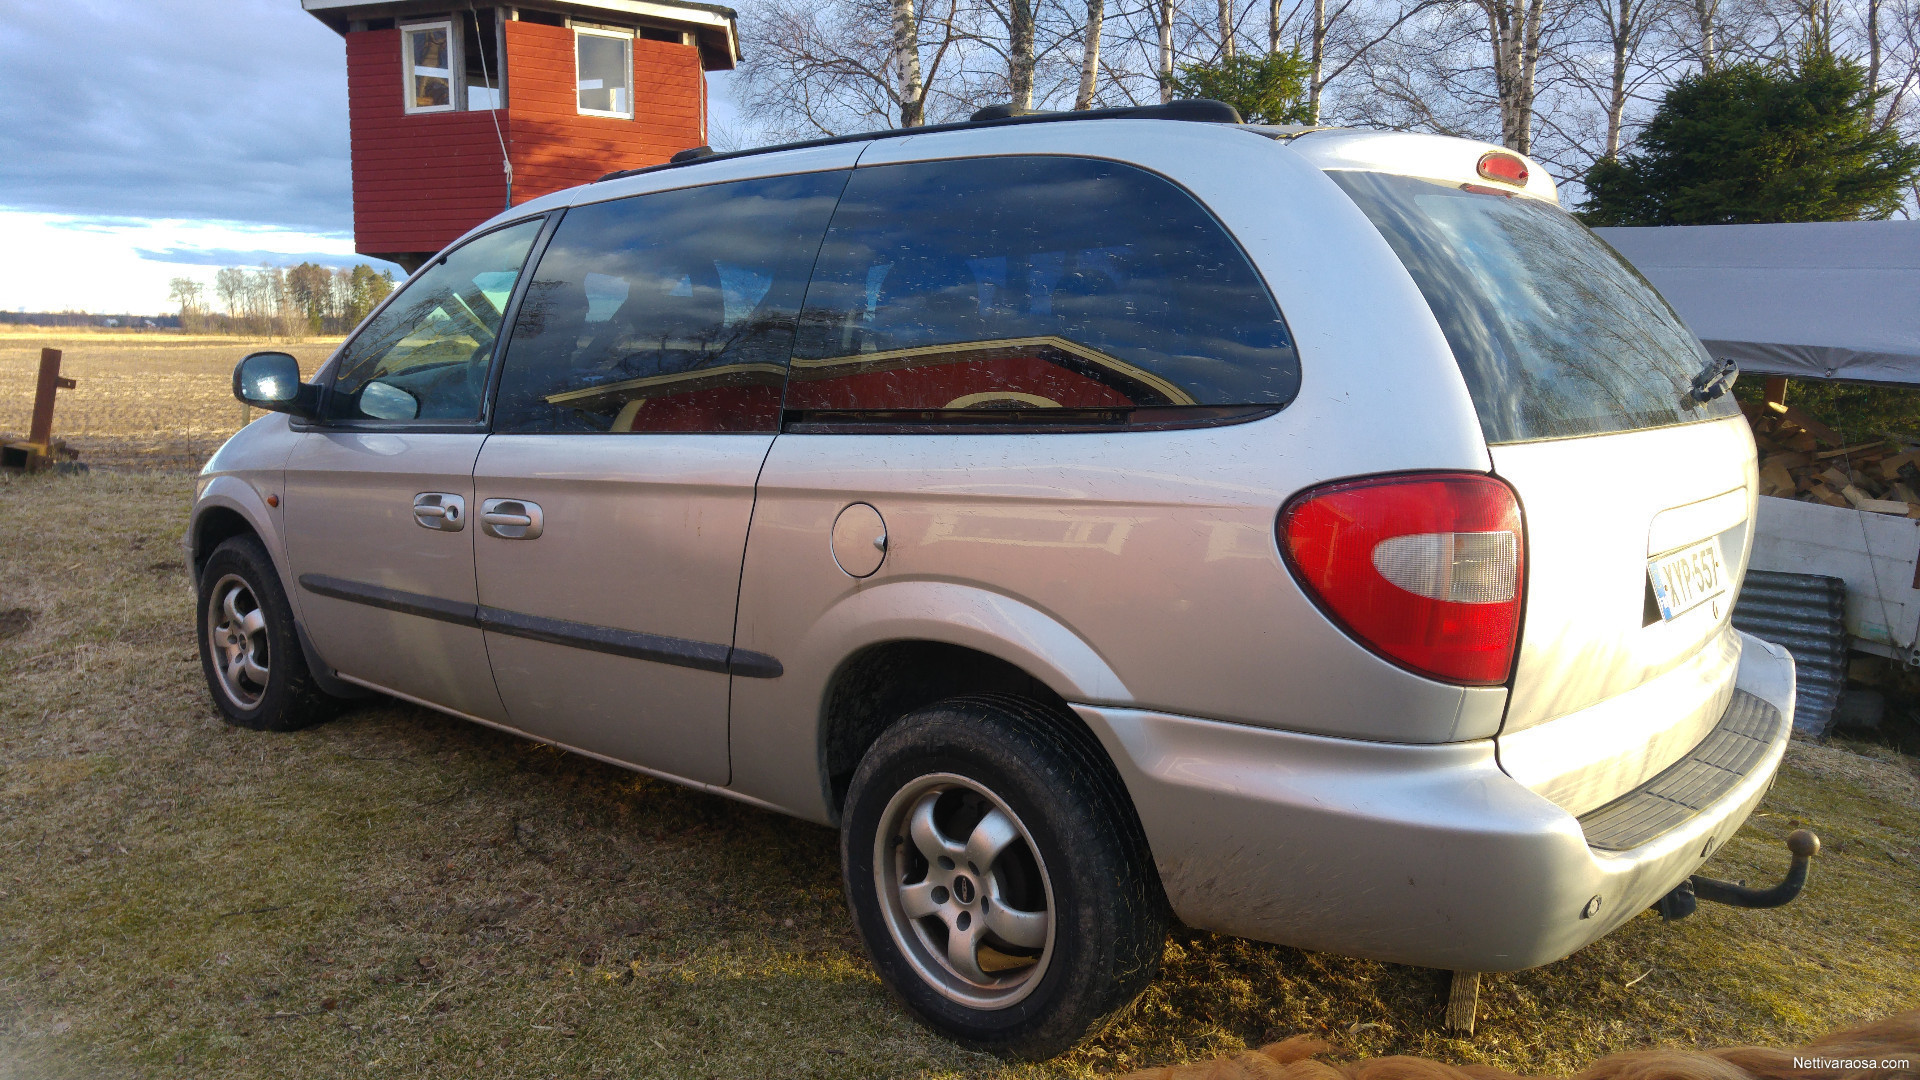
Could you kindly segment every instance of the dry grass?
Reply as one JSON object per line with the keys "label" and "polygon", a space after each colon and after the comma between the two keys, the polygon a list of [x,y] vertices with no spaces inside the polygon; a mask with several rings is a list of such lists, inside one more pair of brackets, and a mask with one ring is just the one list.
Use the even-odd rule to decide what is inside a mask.
{"label": "dry grass", "polygon": [[293,353],[309,375],[331,352],[339,340],[315,338],[293,343],[213,335],[50,328],[12,327],[0,330],[0,442],[27,436],[41,348],[63,349],[62,371],[79,382],[75,389],[61,391],[57,397],[54,431],[92,467],[139,468],[196,468],[248,418],[248,411],[231,396],[231,375],[234,364],[248,352],[269,348]]}
{"label": "dry grass", "polygon": [[[1443,974],[1181,931],[1168,943],[1166,971],[1129,1015],[1072,1054],[1041,1066],[1008,1067],[927,1034],[892,1004],[863,961],[840,895],[833,833],[390,702],[363,703],[330,725],[287,737],[235,731],[214,718],[194,658],[189,587],[178,548],[192,485],[183,473],[0,478],[0,1076],[781,1077],[902,1076],[1087,1077],[1225,1052],[1296,1033],[1316,1033],[1356,1054],[1410,1053],[1532,1072],[1567,1072],[1608,1051],[1655,1045],[1789,1043],[1920,1003],[1920,802],[1912,759],[1878,746],[1797,746],[1764,808],[1707,869],[1723,878],[1772,879],[1784,866],[1780,837],[1805,822],[1829,842],[1804,900],[1774,913],[1713,908],[1669,927],[1646,915],[1568,961],[1485,983],[1479,1035],[1467,1041],[1442,1034]],[[180,365],[224,363],[241,348],[222,340]]]}

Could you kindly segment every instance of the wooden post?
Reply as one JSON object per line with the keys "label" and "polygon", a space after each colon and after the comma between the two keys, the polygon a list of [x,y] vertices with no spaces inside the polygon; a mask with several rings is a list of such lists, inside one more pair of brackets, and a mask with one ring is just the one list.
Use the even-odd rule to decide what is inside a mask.
{"label": "wooden post", "polygon": [[42,348],[30,430],[29,441],[39,447],[42,454],[46,453],[52,439],[52,423],[56,391],[60,388],[73,389],[77,384],[73,379],[61,377],[59,372],[62,358],[61,349]]}
{"label": "wooden post", "polygon": [[1473,1034],[1476,1015],[1480,973],[1469,971],[1453,971],[1450,992],[1444,1019],[1444,1026],[1449,1030],[1469,1035]]}
{"label": "wooden post", "polygon": [[1766,379],[1764,390],[1765,403],[1768,409],[1775,413],[1784,413],[1786,409],[1785,403],[1788,381],[1786,377],[1774,376]]}

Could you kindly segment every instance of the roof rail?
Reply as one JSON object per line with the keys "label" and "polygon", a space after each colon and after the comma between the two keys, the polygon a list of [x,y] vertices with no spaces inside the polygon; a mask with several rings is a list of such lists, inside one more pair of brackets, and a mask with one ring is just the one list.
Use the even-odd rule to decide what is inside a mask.
{"label": "roof rail", "polygon": [[682,167],[695,163],[752,156],[780,151],[987,127],[1110,119],[1159,119],[1173,121],[1234,124],[1244,123],[1234,106],[1211,99],[1182,99],[1162,104],[1072,111],[1026,111],[1007,104],[988,106],[975,112],[968,121],[935,125],[880,130],[717,153],[704,146],[676,153],[667,163],[641,168],[611,172],[598,178],[595,183]]}

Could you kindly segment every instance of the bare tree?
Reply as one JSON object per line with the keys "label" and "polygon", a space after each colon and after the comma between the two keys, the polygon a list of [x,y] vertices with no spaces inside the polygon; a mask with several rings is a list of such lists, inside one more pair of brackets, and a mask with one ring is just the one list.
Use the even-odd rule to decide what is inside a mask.
{"label": "bare tree", "polygon": [[1691,0],[1691,10],[1696,43],[1696,54],[1702,73],[1711,73],[1717,69],[1719,59],[1716,38],[1716,29],[1719,13],[1720,0]]}
{"label": "bare tree", "polygon": [[1033,82],[1035,63],[1035,20],[1032,0],[1009,0],[1009,17],[1008,82],[1011,104],[1017,109],[1031,109],[1033,102]]}
{"label": "bare tree", "polygon": [[[972,110],[980,88],[964,78],[944,78],[950,61],[979,38],[974,21],[979,13],[965,0],[927,0],[923,7],[910,6],[910,0],[839,0],[816,4],[805,0],[768,0],[752,10],[748,28],[756,44],[741,67],[742,108],[773,135],[788,138],[838,134],[869,127],[914,126]],[[958,76],[966,75],[964,62],[953,69]]]}
{"label": "bare tree", "polygon": [[1493,78],[1497,89],[1501,136],[1503,144],[1521,154],[1530,153],[1533,133],[1533,115],[1536,92],[1535,80],[1539,58],[1544,0],[1473,0],[1486,19]]}
{"label": "bare tree", "polygon": [[1085,21],[1082,30],[1083,42],[1079,81],[1073,107],[1076,111],[1092,108],[1100,62],[1100,51],[1102,28],[1104,17],[1104,0],[1087,0]]}
{"label": "bare tree", "polygon": [[893,57],[899,86],[897,96],[900,106],[900,123],[902,127],[918,126],[923,123],[924,91],[919,55],[919,27],[913,0],[892,0]]}
{"label": "bare tree", "polygon": [[1607,58],[1606,78],[1596,95],[1604,117],[1604,135],[1599,157],[1616,158],[1621,150],[1628,106],[1637,92],[1669,65],[1650,66],[1640,64],[1641,53],[1651,37],[1662,29],[1666,13],[1662,0],[1584,0],[1585,12],[1600,25]]}
{"label": "bare tree", "polygon": [[1160,83],[1160,99],[1162,103],[1171,102],[1173,92],[1172,81],[1174,70],[1174,26],[1176,10],[1176,0],[1153,0],[1157,16],[1158,46],[1158,62],[1155,69]]}

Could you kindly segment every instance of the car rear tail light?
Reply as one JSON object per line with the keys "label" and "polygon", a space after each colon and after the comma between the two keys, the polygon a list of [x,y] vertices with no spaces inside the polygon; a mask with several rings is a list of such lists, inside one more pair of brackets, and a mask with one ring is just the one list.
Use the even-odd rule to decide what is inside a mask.
{"label": "car rear tail light", "polygon": [[1478,173],[1481,177],[1524,187],[1529,180],[1529,170],[1525,159],[1513,154],[1497,151],[1490,151],[1479,158],[1477,168]]}
{"label": "car rear tail light", "polygon": [[1291,568],[1323,611],[1366,646],[1402,666],[1437,679],[1469,685],[1495,685],[1507,681],[1515,654],[1524,589],[1524,530],[1517,498],[1503,482],[1482,474],[1416,474],[1336,483],[1301,493],[1282,510],[1278,524],[1280,545]]}

